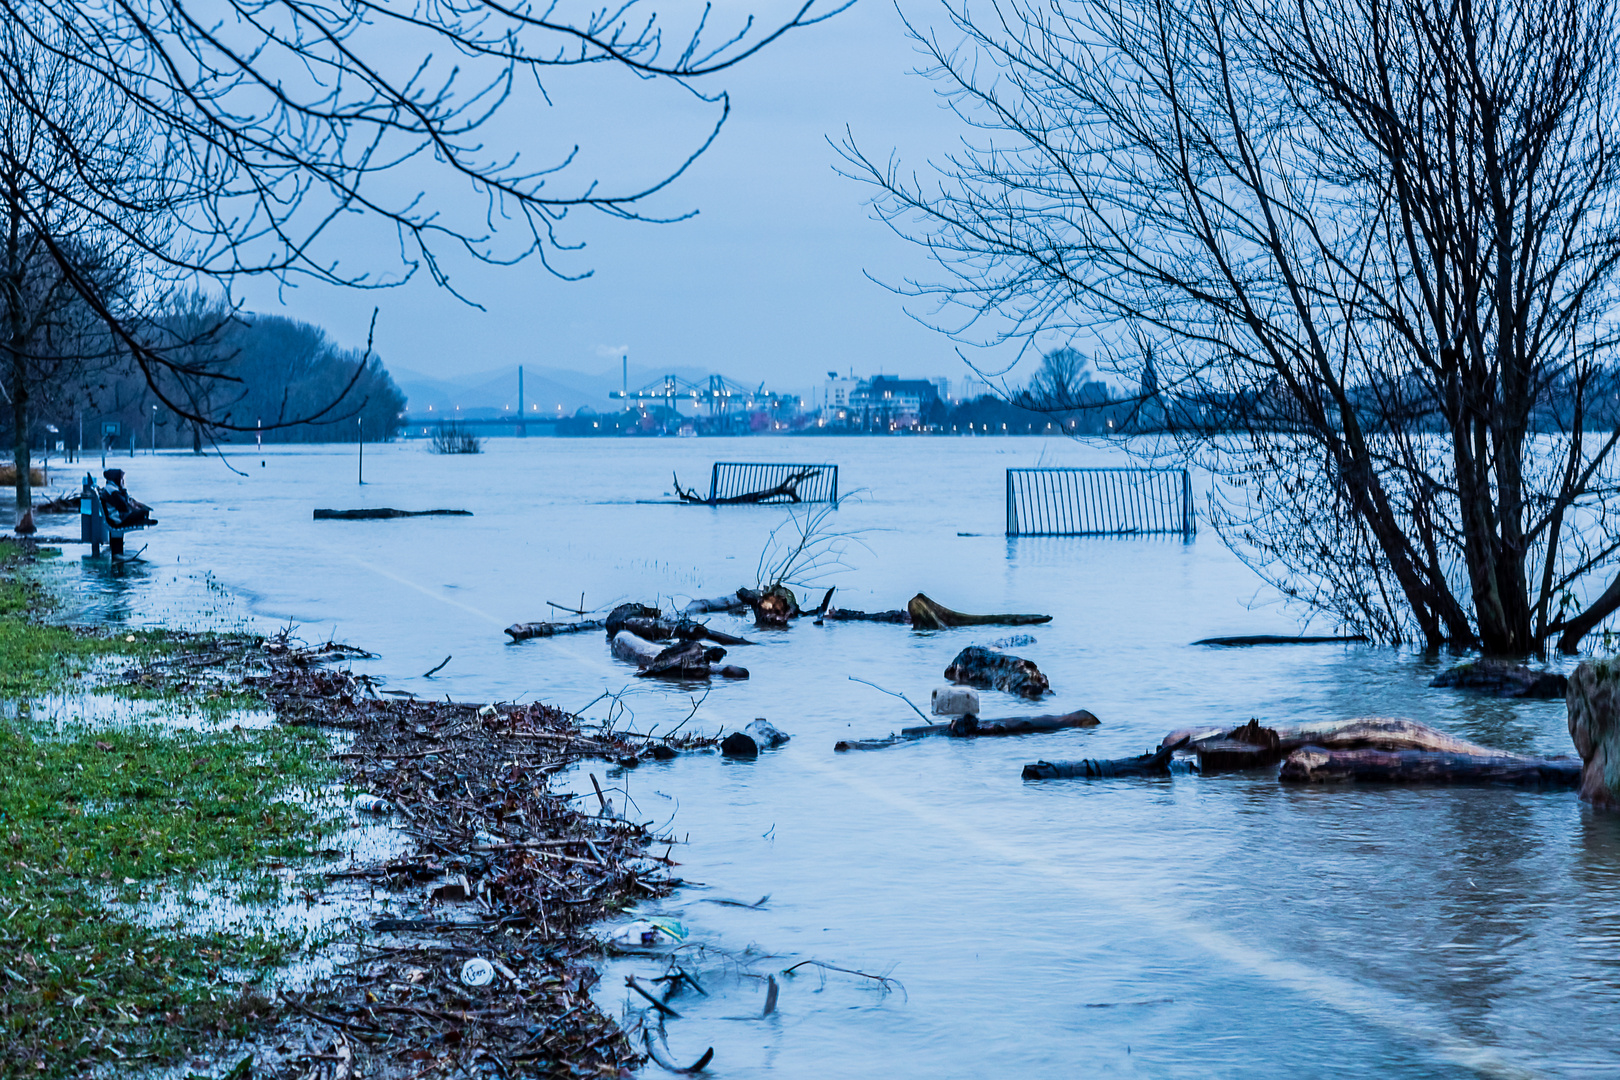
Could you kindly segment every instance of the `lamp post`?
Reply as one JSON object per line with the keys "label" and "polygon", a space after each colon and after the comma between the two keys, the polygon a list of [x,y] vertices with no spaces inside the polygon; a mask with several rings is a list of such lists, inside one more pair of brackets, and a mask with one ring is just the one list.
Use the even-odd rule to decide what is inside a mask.
{"label": "lamp post", "polygon": [[151,455],[155,457],[156,449],[156,426],[159,406],[156,403],[151,406],[152,411],[151,432]]}

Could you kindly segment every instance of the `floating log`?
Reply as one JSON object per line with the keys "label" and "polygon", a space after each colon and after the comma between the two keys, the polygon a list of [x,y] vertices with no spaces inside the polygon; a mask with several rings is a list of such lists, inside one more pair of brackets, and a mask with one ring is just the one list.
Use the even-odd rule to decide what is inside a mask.
{"label": "floating log", "polygon": [[912,618],[907,611],[895,610],[876,612],[867,612],[855,610],[829,607],[822,617],[827,620],[836,621],[858,621],[901,624],[909,624]]}
{"label": "floating log", "polygon": [[1004,690],[1036,701],[1051,689],[1048,680],[1032,662],[1008,653],[999,652],[980,646],[969,646],[961,651],[944,672],[944,677],[954,683]]}
{"label": "floating log", "polygon": [[694,678],[707,679],[712,673],[711,666],[717,663],[726,655],[726,650],[715,646],[705,646],[696,641],[682,641],[661,651],[642,667],[638,675],[644,677]]}
{"label": "floating log", "polygon": [[634,618],[659,619],[662,615],[661,609],[650,607],[637,603],[626,603],[615,606],[605,619],[605,629],[610,639],[625,628],[627,620]]}
{"label": "floating log", "polygon": [[1327,644],[1336,643],[1365,643],[1370,640],[1364,635],[1325,636],[1250,635],[1243,636],[1219,637],[1201,639],[1192,643],[1193,645],[1227,647]]}
{"label": "floating log", "polygon": [[743,638],[710,629],[706,624],[698,623],[686,619],[650,618],[643,616],[633,616],[621,620],[620,627],[644,639],[653,641],[684,640],[710,640],[722,645],[749,645],[754,643]]}
{"label": "floating log", "polygon": [[1024,780],[1034,780],[1068,778],[1111,778],[1153,776],[1168,776],[1170,762],[1175,752],[1185,747],[1190,740],[1184,738],[1173,745],[1161,747],[1158,751],[1131,758],[1104,760],[1085,759],[1080,761],[1058,762],[1037,761],[1024,766],[1021,775]]}
{"label": "floating log", "polygon": [[535,622],[514,624],[504,630],[515,641],[538,637],[548,637],[604,629],[606,620],[587,620],[571,623]]}
{"label": "floating log", "polygon": [[1451,687],[1480,690],[1499,697],[1551,699],[1565,697],[1568,685],[1567,678],[1561,674],[1535,669],[1508,661],[1483,658],[1478,660],[1459,664],[1438,676],[1430,682],[1430,687]]}
{"label": "floating log", "polygon": [[650,663],[664,651],[665,647],[646,640],[627,630],[619,630],[610,640],[610,651],[614,657],[644,666]]}
{"label": "floating log", "polygon": [[1283,764],[1278,779],[1285,783],[1338,783],[1343,782],[1440,785],[1461,784],[1499,784],[1521,786],[1577,788],[1581,781],[1582,762],[1576,757],[1542,759],[1506,754],[1482,755],[1413,750],[1331,750],[1309,747],[1293,752]]}
{"label": "floating log", "polygon": [[1199,773],[1210,775],[1270,765],[1304,749],[1336,753],[1368,750],[1386,753],[1415,752],[1434,754],[1456,759],[1490,760],[1511,758],[1524,763],[1543,760],[1512,754],[1463,739],[1404,718],[1365,717],[1347,720],[1264,727],[1255,720],[1235,729],[1184,729],[1169,733],[1160,746],[1183,742],[1198,755]]}
{"label": "floating log", "polygon": [[1034,625],[1050,622],[1053,616],[1037,614],[1000,614],[978,615],[962,613],[939,604],[919,592],[907,605],[907,612],[912,626],[916,629],[943,629],[968,626],[992,625],[1015,626]]}
{"label": "floating log", "polygon": [[708,599],[694,599],[685,606],[683,613],[687,615],[738,611],[748,607],[736,594]]}
{"label": "floating log", "polygon": [[1568,694],[1568,728],[1576,749],[1584,763],[1578,797],[1596,806],[1611,809],[1620,808],[1620,672],[1609,662],[1582,662],[1570,678]]}
{"label": "floating log", "polygon": [[1017,735],[1097,726],[1101,722],[1087,710],[1078,710],[1070,713],[993,719],[982,719],[972,716],[955,717],[948,722],[903,728],[899,734],[880,739],[841,741],[835,744],[835,751],[878,749],[933,736],[964,738]]}
{"label": "floating log", "polygon": [[455,509],[438,509],[415,511],[398,510],[390,508],[335,509],[314,509],[313,520],[377,520],[432,516],[473,516],[470,511]]}

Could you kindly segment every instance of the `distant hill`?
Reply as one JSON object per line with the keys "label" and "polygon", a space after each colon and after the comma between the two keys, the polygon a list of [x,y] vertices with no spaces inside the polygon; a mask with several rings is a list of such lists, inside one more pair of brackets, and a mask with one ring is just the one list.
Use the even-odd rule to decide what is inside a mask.
{"label": "distant hill", "polygon": [[[518,365],[513,364],[452,378],[433,377],[398,367],[389,369],[397,385],[407,396],[407,411],[418,418],[430,412],[452,414],[459,408],[461,414],[471,419],[509,413],[517,408]],[[524,400],[530,415],[571,415],[581,407],[610,412],[619,406],[607,396],[621,387],[621,371],[616,362],[595,373],[523,364]],[[631,365],[628,370],[628,386],[633,391],[668,374],[699,383],[710,373],[693,368],[653,369]]]}

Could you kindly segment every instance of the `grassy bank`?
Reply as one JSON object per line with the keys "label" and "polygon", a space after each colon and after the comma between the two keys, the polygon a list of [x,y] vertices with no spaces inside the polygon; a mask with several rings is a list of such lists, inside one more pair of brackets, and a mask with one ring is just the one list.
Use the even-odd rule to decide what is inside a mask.
{"label": "grassy bank", "polygon": [[[254,988],[259,974],[293,955],[303,943],[284,934],[202,933],[147,928],[128,916],[131,904],[205,877],[253,881],[269,864],[306,857],[319,842],[323,824],[295,795],[331,780],[327,737],[306,727],[237,728],[227,723],[180,731],[162,723],[163,706],[179,702],[218,721],[255,702],[251,694],[183,680],[155,683],[108,673],[178,654],[207,651],[218,639],[167,632],[105,633],[52,625],[48,567],[9,541],[0,544],[0,959],[0,1075],[41,1077],[72,1076],[93,1063],[165,1059],[212,1036],[240,1031],[266,1013],[266,1002]],[[109,696],[152,704],[152,719],[106,725],[72,715],[37,716],[31,702],[50,694],[91,701]]]}

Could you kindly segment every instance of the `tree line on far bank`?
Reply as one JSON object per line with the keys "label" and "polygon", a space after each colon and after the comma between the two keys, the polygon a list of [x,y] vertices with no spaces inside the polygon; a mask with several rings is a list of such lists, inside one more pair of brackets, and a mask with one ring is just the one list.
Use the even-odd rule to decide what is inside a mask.
{"label": "tree line on far bank", "polygon": [[[339,346],[319,327],[286,317],[229,311],[220,304],[191,298],[150,321],[146,332],[164,341],[183,364],[163,380],[162,394],[192,412],[248,430],[262,421],[264,443],[300,443],[390,439],[399,432],[406,400],[377,356]],[[35,355],[24,423],[25,442],[40,451],[77,450],[95,454],[104,446],[119,450],[184,447],[203,454],[217,443],[248,443],[259,437],[257,431],[218,429],[177,413],[154,392],[146,375],[113,344],[89,335],[78,335],[71,348]],[[0,420],[6,446],[17,443],[17,413],[9,409]],[[341,397],[344,406],[315,421],[282,426],[289,420],[312,415]]]}

